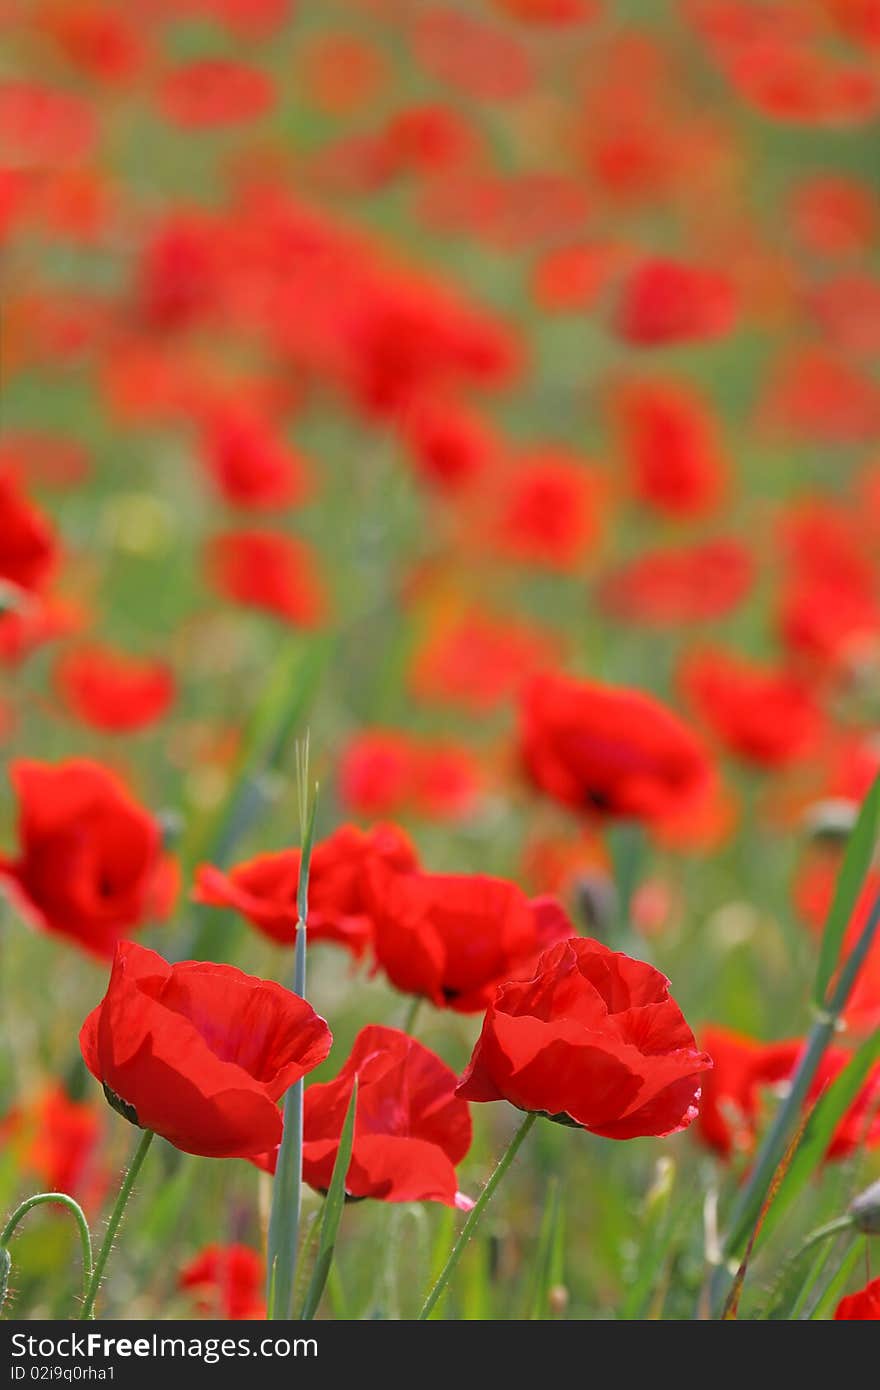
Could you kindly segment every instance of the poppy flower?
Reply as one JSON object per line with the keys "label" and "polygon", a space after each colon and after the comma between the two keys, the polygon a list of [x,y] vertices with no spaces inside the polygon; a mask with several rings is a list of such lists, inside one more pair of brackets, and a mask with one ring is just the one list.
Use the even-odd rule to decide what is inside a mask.
{"label": "poppy flower", "polygon": [[290,536],[266,531],[238,531],[221,534],[210,543],[207,554],[209,576],[220,593],[236,603],[266,612],[295,627],[312,628],[320,624],[326,614],[326,599],[312,550],[303,542]]}
{"label": "poppy flower", "polygon": [[[816,935],[820,934],[830,912],[840,865],[838,853],[824,853],[802,868],[795,883],[795,901],[800,914]],[[869,1033],[880,1026],[880,937],[875,937],[860,970],[842,1015],[849,1028],[857,1033]],[[880,875],[872,870],[866,877],[844,935],[840,957],[841,967],[855,947],[880,896]]]}
{"label": "poppy flower", "polygon": [[728,470],[716,421],[708,403],[690,385],[676,381],[645,379],[623,383],[612,391],[610,405],[612,419],[632,493],[640,503],[665,515],[684,518],[704,516],[716,509],[726,490]]}
{"label": "poppy flower", "polygon": [[541,957],[532,979],[500,985],[489,1006],[471,1059],[455,1093],[476,1103],[505,1099],[518,1108],[613,1139],[668,1135],[688,1127],[697,1116],[703,1076],[712,1066],[711,1057],[698,1049],[693,1035],[669,990],[669,981],[654,968],[583,937],[560,942]]}
{"label": "poppy flower", "polygon": [[521,563],[559,571],[573,570],[581,562],[596,540],[599,528],[598,484],[595,476],[575,457],[560,450],[547,449],[534,451],[521,458],[505,477],[496,505],[497,516],[493,538],[500,552]]}
{"label": "poppy flower", "polygon": [[835,1311],[834,1320],[880,1320],[880,1277],[868,1283],[865,1288],[853,1294],[845,1296],[839,1303]]}
{"label": "poppy flower", "polygon": [[0,163],[16,167],[50,168],[82,161],[93,152],[97,139],[97,124],[91,105],[79,96],[36,81],[11,79],[0,83]]}
{"label": "poppy flower", "polygon": [[[784,1089],[793,1076],[804,1049],[804,1040],[794,1039],[766,1044],[729,1029],[714,1026],[705,1028],[699,1041],[713,1058],[714,1069],[705,1082],[698,1129],[700,1138],[723,1158],[752,1151],[756,1145],[765,1100],[775,1087]],[[875,1068],[835,1129],[826,1157],[833,1159],[845,1157],[864,1143],[874,1145],[880,1142],[880,1068]],[[833,1046],[826,1051],[804,1103],[809,1110],[849,1062],[852,1054],[842,1047]]]}
{"label": "poppy flower", "polygon": [[102,1160],[104,1129],[103,1114],[91,1103],[71,1099],[60,1084],[52,1084],[24,1106],[15,1108],[0,1123],[0,1147],[10,1146],[22,1168],[37,1178],[45,1190],[66,1192],[87,1207],[98,1207],[107,1189],[109,1175]]}
{"label": "poppy flower", "polygon": [[306,488],[305,467],[296,452],[287,446],[274,428],[252,411],[226,406],[209,413],[202,430],[201,455],[206,470],[221,496],[232,505],[250,508],[279,508],[301,500]]}
{"label": "poppy flower", "polygon": [[107,732],[131,732],[154,724],[166,714],[174,699],[175,687],[173,675],[164,662],[138,659],[98,644],[88,644],[69,651],[58,661],[55,672],[55,683],[60,697],[74,717],[91,726]]}
{"label": "poppy flower", "polygon": [[688,623],[702,622],[724,616],[738,607],[747,595],[754,581],[754,561],[748,547],[734,538],[720,538],[687,546],[644,552],[635,559],[606,575],[599,588],[599,601],[608,613],[621,621],[655,627],[672,627]]}
{"label": "poppy flower", "polygon": [[167,122],[187,130],[210,129],[254,120],[265,114],[275,103],[275,90],[271,78],[260,68],[229,59],[205,58],[181,65],[168,74],[161,82],[158,94],[159,107]]}
{"label": "poppy flower", "polygon": [[204,213],[180,210],[172,213],[150,232],[142,248],[136,269],[135,282],[135,298],[140,315],[149,328],[164,331],[186,328],[207,316],[216,306],[220,282],[219,234],[216,221]]}
{"label": "poppy flower", "polygon": [[527,48],[503,29],[492,26],[452,8],[431,4],[417,14],[411,39],[415,60],[429,76],[482,101],[499,102],[518,100],[527,94],[533,83],[532,66]]}
{"label": "poppy flower", "polygon": [[0,878],[23,914],[40,928],[69,937],[86,950],[102,956],[112,955],[119,937],[169,911],[176,884],[175,864],[162,853],[162,834],[158,821],[136,803],[115,775],[95,762],[73,759],[55,766],[19,759],[11,764],[10,777],[19,802],[19,856],[0,860]]}
{"label": "poppy flower", "polygon": [[177,1281],[179,1290],[192,1294],[200,1315],[228,1320],[263,1320],[266,1311],[263,1296],[265,1278],[262,1258],[256,1251],[242,1244],[218,1245],[213,1243],[202,1250],[181,1269]]}
{"label": "poppy flower", "polygon": [[208,1157],[246,1157],[272,1149],[281,1141],[282,1123],[278,1102],[288,1089],[327,1057],[332,1039],[328,1027],[305,1000],[278,985],[245,974],[231,966],[192,961],[169,965],[160,955],[125,940],[117,948],[106,996],[83,1023],[79,1042],[86,1065],[102,1085],[110,1104],[138,1127],[155,1131],[182,1151]]}
{"label": "poppy flower", "polygon": [[441,624],[416,654],[410,678],[411,687],[418,698],[454,705],[478,714],[494,709],[516,694],[524,680],[538,668],[546,665],[553,652],[551,643],[540,629],[518,621],[498,618],[474,609]]}
{"label": "poppy flower", "polygon": [[545,313],[562,313],[588,310],[592,307],[631,257],[630,251],[621,244],[612,242],[578,243],[552,250],[540,257],[534,269],[532,281],[532,296],[537,306]]}
{"label": "poppy flower", "polygon": [[44,516],[31,502],[11,470],[5,470],[0,476],[0,580],[27,591],[37,591],[45,587],[57,567],[59,556],[57,542],[52,528]]}
{"label": "poppy flower", "polygon": [[[362,957],[372,938],[371,904],[365,886],[370,864],[376,862],[403,873],[417,867],[417,856],[407,836],[394,825],[379,825],[365,832],[354,826],[341,826],[331,836],[315,845],[310,866],[308,900],[308,932],[310,942],[330,941],[347,948],[357,958]],[[260,855],[225,872],[210,865],[200,865],[196,872],[195,901],[238,911],[269,938],[282,944],[291,944],[295,938],[298,917],[296,899],[299,880],[300,850],[294,849]]]}
{"label": "poppy flower", "polygon": [[880,430],[880,393],[870,374],[827,346],[817,347],[807,345],[787,355],[770,381],[763,409],[768,420],[794,439],[826,444],[859,443],[876,439]]}
{"label": "poppy flower", "polygon": [[777,769],[801,762],[815,750],[824,728],[824,717],[812,694],[801,681],[784,671],[753,663],[741,655],[718,648],[706,648],[691,653],[684,661],[681,672],[682,688],[718,739],[734,754],[750,764],[767,769]]}
{"label": "poppy flower", "polygon": [[61,434],[28,431],[11,433],[7,432],[0,443],[0,476],[20,476],[29,484],[61,489],[72,488],[85,482],[89,474],[89,462],[87,452],[81,444]]}
{"label": "poppy flower", "polygon": [[344,804],[352,813],[363,816],[391,816],[407,811],[432,819],[456,821],[473,812],[481,786],[481,777],[471,752],[456,743],[415,738],[400,732],[387,730],[365,730],[351,739],[342,754],[339,767],[339,793]]}
{"label": "poppy flower", "polygon": [[703,800],[712,779],[712,767],[701,744],[681,720],[653,697],[640,691],[572,680],[562,675],[542,674],[528,682],[520,702],[520,754],[534,785],[564,805],[610,817],[662,821]]}
{"label": "poppy flower", "polygon": [[466,490],[484,477],[500,456],[501,446],[488,425],[479,416],[456,401],[432,397],[415,400],[401,416],[399,424],[419,477],[443,493],[457,494]]}
{"label": "poppy flower", "polygon": [[398,873],[373,865],[370,880],[376,964],[399,990],[428,998],[436,1007],[449,1007],[460,1012],[477,1012],[486,1006],[498,982],[527,975],[542,949],[572,934],[572,927],[561,907],[552,898],[529,899],[515,883],[481,874],[434,874],[421,871]]}
{"label": "poppy flower", "polygon": [[824,174],[799,183],[793,192],[791,214],[793,225],[802,243],[814,253],[832,258],[858,254],[869,250],[875,236],[878,211],[876,198],[869,187],[852,178]]}
{"label": "poppy flower", "polygon": [[470,1148],[472,1133],[468,1104],[455,1096],[456,1077],[452,1070],[425,1046],[395,1028],[371,1025],[360,1030],[348,1059],[333,1082],[311,1084],[305,1091],[303,1123],[303,1178],[313,1189],[328,1190],[355,1078],[358,1084],[352,1156],[345,1183],[347,1196],[392,1202],[435,1201],[467,1210],[473,1205],[459,1190],[454,1166],[462,1161]]}
{"label": "poppy flower", "polygon": [[726,335],[734,326],[738,311],[737,298],[733,283],[725,272],[664,259],[647,260],[634,269],[623,282],[614,325],[618,336],[639,347],[691,341],[706,341]]}

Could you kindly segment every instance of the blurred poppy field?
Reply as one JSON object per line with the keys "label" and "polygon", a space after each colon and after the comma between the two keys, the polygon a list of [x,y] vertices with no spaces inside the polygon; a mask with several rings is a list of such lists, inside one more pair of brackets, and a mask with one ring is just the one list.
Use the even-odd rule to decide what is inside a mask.
{"label": "blurred poppy field", "polygon": [[[4,1318],[264,1319],[870,1319],[880,1317],[880,1087],[880,559],[880,4],[875,0],[55,0],[0,0],[0,887],[0,1283]],[[133,1193],[124,1215],[116,1193],[136,1145]]]}

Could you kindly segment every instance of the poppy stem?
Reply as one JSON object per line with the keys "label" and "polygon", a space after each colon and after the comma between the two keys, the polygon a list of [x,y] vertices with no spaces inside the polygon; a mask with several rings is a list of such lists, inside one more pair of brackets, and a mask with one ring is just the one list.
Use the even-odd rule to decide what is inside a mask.
{"label": "poppy stem", "polygon": [[[296,1281],[301,1207],[304,1084],[302,1077],[285,1093],[283,1110],[283,1134],[277,1157],[272,1197],[267,1247],[267,1317],[271,1320],[288,1320],[292,1318]],[[295,950],[293,991],[304,999],[306,994],[306,963],[309,872],[314,836],[317,794],[308,806],[307,774],[308,740],[297,748],[302,842],[297,897],[298,919]]]}
{"label": "poppy stem", "polygon": [[427,1320],[446,1289],[450,1278],[464,1250],[475,1230],[494,1192],[513,1161],[526,1136],[537,1118],[536,1112],[528,1112],[498,1163],[470,1214],[418,1316],[418,1320]]}
{"label": "poppy stem", "polygon": [[403,1031],[412,1037],[416,1021],[421,1008],[422,1000],[420,996],[414,996],[407,1010],[403,1026]]}
{"label": "poppy stem", "polygon": [[130,1195],[154,1136],[154,1131],[145,1130],[140,1139],[122,1183],[109,1219],[106,1232],[87,1286],[82,1309],[79,1315],[79,1320],[90,1320],[93,1316],[95,1302],[105,1268]]}
{"label": "poppy stem", "polygon": [[73,1215],[79,1230],[82,1258],[83,1297],[87,1297],[93,1262],[91,1239],[87,1221],[81,1206],[65,1192],[47,1192],[33,1195],[21,1203],[10,1216],[0,1235],[0,1309],[4,1302],[11,1260],[7,1247],[17,1226],[30,1210],[44,1204],[52,1203],[62,1205]]}

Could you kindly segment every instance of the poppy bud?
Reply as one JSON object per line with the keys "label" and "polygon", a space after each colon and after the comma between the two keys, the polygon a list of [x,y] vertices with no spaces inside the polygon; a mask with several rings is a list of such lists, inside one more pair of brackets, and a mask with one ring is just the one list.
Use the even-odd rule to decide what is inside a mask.
{"label": "poppy bud", "polygon": [[880,1180],[877,1180],[853,1199],[848,1210],[856,1229],[866,1235],[880,1235]]}

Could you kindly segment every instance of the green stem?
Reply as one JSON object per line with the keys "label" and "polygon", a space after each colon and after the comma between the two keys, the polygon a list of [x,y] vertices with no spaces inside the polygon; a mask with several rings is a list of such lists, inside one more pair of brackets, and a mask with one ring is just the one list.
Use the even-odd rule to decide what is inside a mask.
{"label": "green stem", "polygon": [[107,1229],[90,1278],[79,1320],[90,1320],[93,1315],[95,1302],[105,1268],[130,1195],[154,1136],[153,1130],[145,1130],[140,1138],[129,1167],[125,1175],[109,1219]]}
{"label": "green stem", "polygon": [[428,1295],[417,1320],[426,1320],[445,1291],[451,1276],[466,1246],[474,1232],[494,1192],[513,1161],[526,1136],[537,1118],[537,1113],[528,1112],[498,1163],[469,1216],[436,1282]]}
{"label": "green stem", "polygon": [[407,1010],[403,1026],[403,1031],[412,1036],[416,1021],[423,1002],[421,996],[414,996]]}
{"label": "green stem", "polygon": [[[7,1259],[5,1274],[7,1280],[11,1263],[11,1259],[6,1248],[16,1228],[29,1211],[41,1205],[51,1203],[63,1206],[73,1215],[79,1230],[82,1258],[83,1297],[87,1296],[93,1261],[91,1239],[87,1221],[81,1206],[65,1192],[48,1192],[33,1195],[21,1203],[12,1214],[0,1234],[0,1259],[5,1252]],[[0,1295],[0,1308],[5,1294],[5,1280],[0,1279],[3,1285]]]}
{"label": "green stem", "polygon": [[[288,1320],[292,1318],[296,1282],[301,1206],[304,1082],[302,1078],[285,1093],[283,1110],[283,1133],[276,1163],[267,1246],[267,1315],[270,1320]],[[304,999],[306,994],[307,908],[308,886],[317,801],[314,797],[303,834],[297,897],[298,915],[294,968],[294,992]],[[301,801],[301,818],[305,817],[308,807]],[[305,786],[305,769],[299,781]]]}

